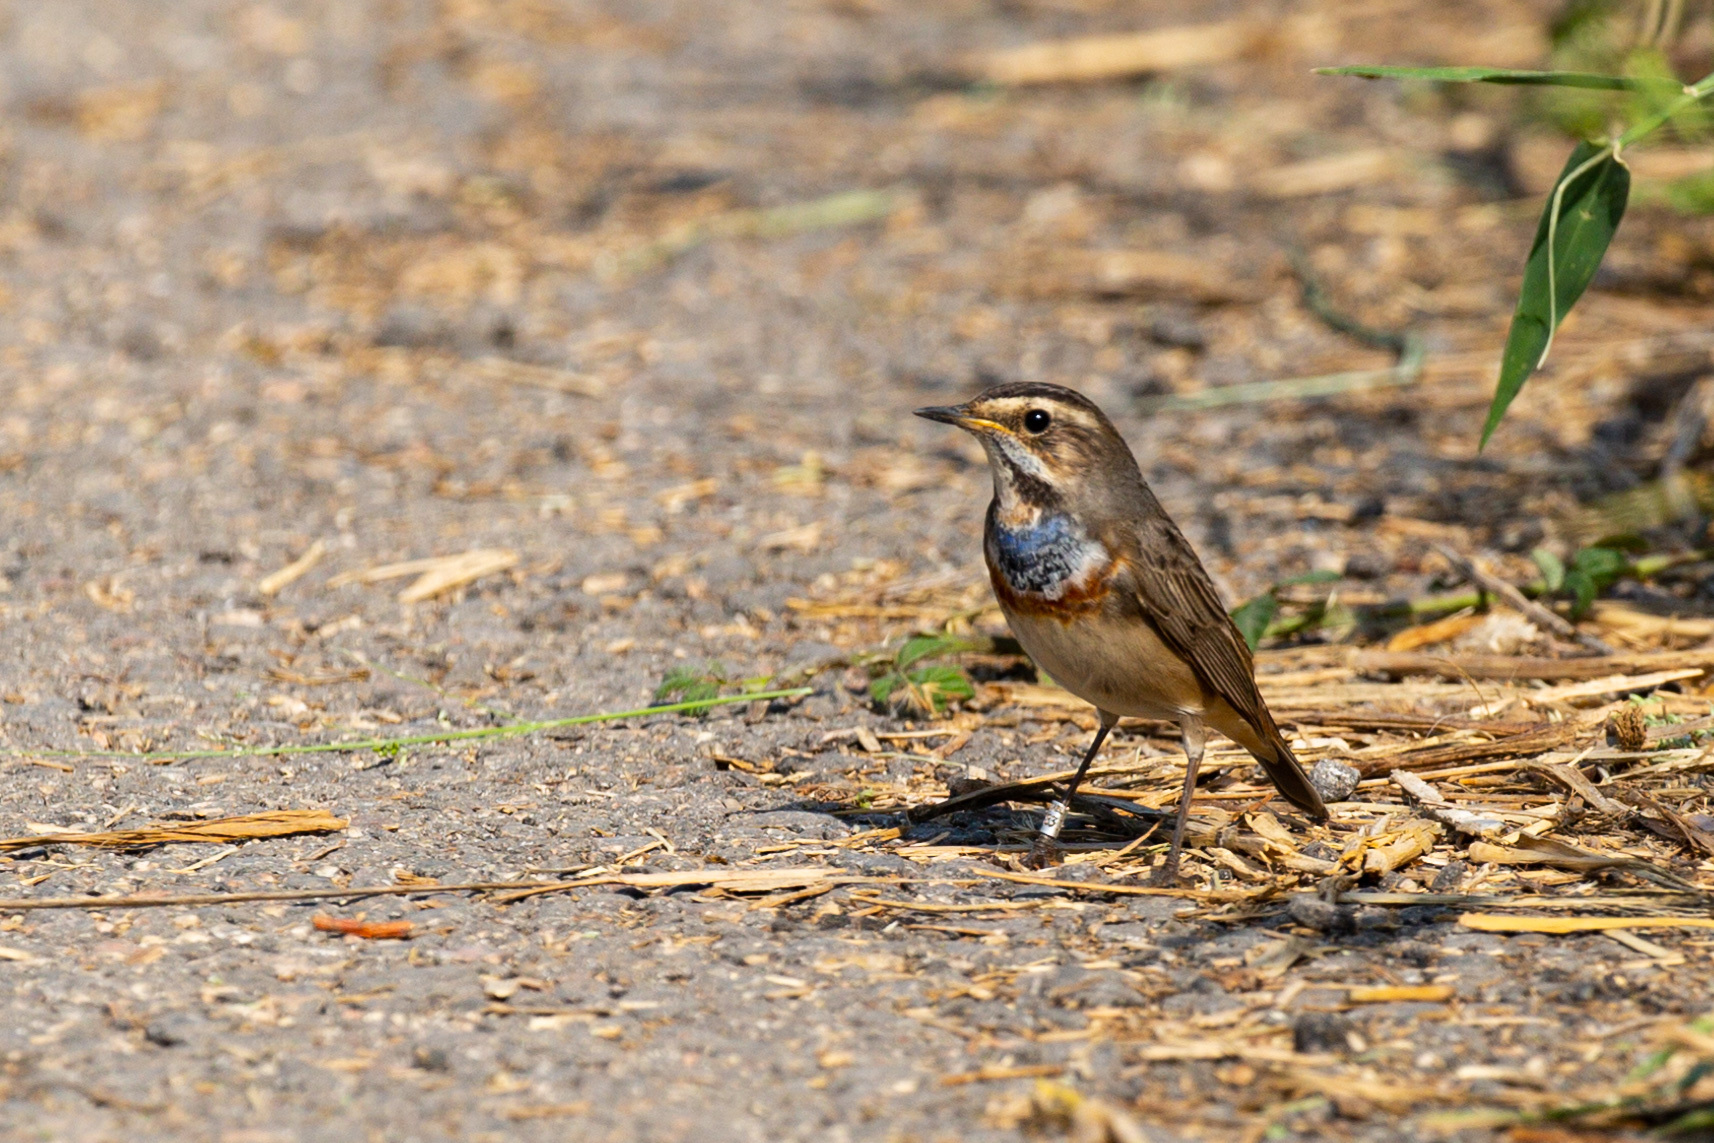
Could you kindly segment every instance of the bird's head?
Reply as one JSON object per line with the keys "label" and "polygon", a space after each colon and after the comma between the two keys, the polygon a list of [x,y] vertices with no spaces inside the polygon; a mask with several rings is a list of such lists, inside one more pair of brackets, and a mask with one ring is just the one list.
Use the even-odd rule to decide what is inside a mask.
{"label": "bird's head", "polygon": [[1017,383],[992,388],[961,405],[918,408],[915,415],[960,427],[974,435],[983,445],[993,473],[996,497],[1003,513],[1072,509],[1140,482],[1137,464],[1122,437],[1099,408],[1081,394],[1060,386],[1037,383]]}

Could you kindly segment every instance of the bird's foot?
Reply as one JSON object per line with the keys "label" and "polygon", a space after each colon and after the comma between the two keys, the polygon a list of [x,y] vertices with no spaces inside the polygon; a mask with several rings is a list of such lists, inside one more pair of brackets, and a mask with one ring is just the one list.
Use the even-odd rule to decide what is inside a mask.
{"label": "bird's foot", "polygon": [[1176,887],[1179,882],[1179,872],[1177,860],[1159,866],[1149,878],[1149,886],[1156,888],[1169,888]]}
{"label": "bird's foot", "polygon": [[1030,849],[1024,859],[1024,865],[1033,870],[1039,870],[1062,863],[1061,849],[1053,838],[1038,834],[1034,839]]}

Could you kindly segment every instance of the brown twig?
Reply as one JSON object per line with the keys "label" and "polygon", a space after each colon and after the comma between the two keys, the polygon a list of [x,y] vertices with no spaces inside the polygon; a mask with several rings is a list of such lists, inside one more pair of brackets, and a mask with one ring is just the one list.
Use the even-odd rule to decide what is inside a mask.
{"label": "brown twig", "polygon": [[1560,659],[1498,655],[1449,656],[1414,652],[1359,652],[1352,657],[1351,664],[1359,673],[1400,677],[1414,675],[1436,676],[1456,682],[1468,679],[1507,681],[1528,680],[1583,680],[1684,668],[1714,669],[1714,649],[1706,648],[1676,652],[1628,654]]}
{"label": "brown twig", "polygon": [[1334,727],[1373,731],[1404,731],[1439,732],[1463,730],[1482,732],[1496,737],[1521,733],[1539,728],[1539,722],[1502,722],[1475,720],[1449,715],[1380,711],[1361,709],[1340,710],[1300,709],[1275,706],[1274,711],[1277,720],[1301,727],[1329,728]]}
{"label": "brown twig", "polygon": [[1559,637],[1575,641],[1589,649],[1603,655],[1612,655],[1615,649],[1597,638],[1579,632],[1573,624],[1546,607],[1525,597],[1517,587],[1482,567],[1473,557],[1467,557],[1444,545],[1436,544],[1435,549],[1472,583],[1484,591],[1499,597],[1509,606]]}
{"label": "brown twig", "polygon": [[528,887],[542,889],[569,889],[602,882],[566,882],[533,885],[514,881],[465,883],[438,885],[404,885],[315,890],[248,891],[204,894],[103,896],[0,899],[0,912],[53,909],[125,909],[159,907],[193,907],[257,901],[309,901],[405,895],[429,895],[446,892],[489,892]]}
{"label": "brown twig", "polygon": [[1420,770],[1487,758],[1535,755],[1561,745],[1576,736],[1584,728],[1576,720],[1568,720],[1562,723],[1544,725],[1532,730],[1483,743],[1463,743],[1425,750],[1415,754],[1394,754],[1353,762],[1365,778],[1377,777],[1395,770]]}
{"label": "brown twig", "polygon": [[0,899],[0,912],[51,909],[118,909],[184,906],[201,906],[258,901],[308,901],[404,895],[427,895],[452,892],[510,892],[516,900],[524,896],[604,885],[623,885],[643,889],[665,889],[699,884],[724,885],[730,892],[765,892],[797,881],[800,886],[815,882],[901,884],[898,878],[847,876],[819,867],[805,870],[700,870],[654,873],[608,874],[555,882],[500,881],[445,884],[418,884],[314,890],[289,890],[179,895],[147,895]]}
{"label": "brown twig", "polygon": [[52,845],[73,845],[125,849],[134,849],[173,843],[225,843],[273,838],[310,833],[325,833],[345,829],[349,822],[323,810],[281,810],[191,823],[166,823],[133,830],[90,832],[67,832],[0,839],[0,853]]}
{"label": "brown twig", "polygon": [[1653,863],[1625,854],[1597,853],[1557,839],[1521,834],[1516,843],[1516,848],[1528,851],[1547,866],[1584,873],[1612,870],[1626,873],[1673,891],[1697,894],[1708,900],[1708,891]]}
{"label": "brown twig", "polygon": [[[1714,856],[1714,835],[1698,827],[1686,817],[1641,790],[1621,789],[1615,792],[1621,798],[1646,812],[1638,817],[1640,822],[1662,836],[1684,843],[1691,852],[1700,856]],[[1658,816],[1661,820],[1658,824],[1650,819],[1649,814]],[[1620,806],[1620,811],[1625,813],[1626,807]]]}
{"label": "brown twig", "polygon": [[1202,890],[1148,887],[1106,882],[1084,882],[1037,877],[991,869],[974,870],[981,876],[1025,884],[1052,887],[1087,893],[1121,895],[1177,897],[1198,900],[1229,902],[1252,902],[1271,895],[1277,891],[1278,886],[1264,886],[1254,890]]}
{"label": "brown twig", "polygon": [[1538,757],[1520,760],[1520,766],[1541,774],[1583,798],[1590,807],[1600,813],[1626,819],[1630,814],[1629,809],[1602,794],[1574,765],[1552,763]]}

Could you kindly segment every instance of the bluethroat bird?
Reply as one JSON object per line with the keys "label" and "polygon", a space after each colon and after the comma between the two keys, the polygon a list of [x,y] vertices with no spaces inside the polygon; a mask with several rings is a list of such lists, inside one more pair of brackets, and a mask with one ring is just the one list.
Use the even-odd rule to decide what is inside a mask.
{"label": "bluethroat bird", "polygon": [[1284,797],[1318,820],[1327,816],[1323,802],[1282,736],[1256,686],[1251,653],[1194,550],[1155,498],[1126,442],[1099,408],[1076,391],[1049,384],[1020,383],[994,387],[962,405],[918,409],[915,414],[970,431],[982,444],[991,468],[995,495],[986,513],[984,551],[995,596],[1021,646],[1054,680],[1098,709],[1100,728],[1069,785],[1046,813],[1031,852],[1032,866],[1053,862],[1070,802],[1110,730],[1122,716],[1175,721],[1181,728],[1187,768],[1169,853],[1159,875],[1163,883],[1175,880],[1187,817],[1210,725],[1251,752]]}

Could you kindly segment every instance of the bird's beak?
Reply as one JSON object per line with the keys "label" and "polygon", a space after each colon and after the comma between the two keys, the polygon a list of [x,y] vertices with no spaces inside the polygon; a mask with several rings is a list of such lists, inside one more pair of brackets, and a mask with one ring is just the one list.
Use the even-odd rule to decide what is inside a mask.
{"label": "bird's beak", "polygon": [[995,422],[969,415],[967,406],[930,406],[914,410],[915,415],[931,420],[952,425],[979,434],[985,432],[1002,431],[1003,427]]}

